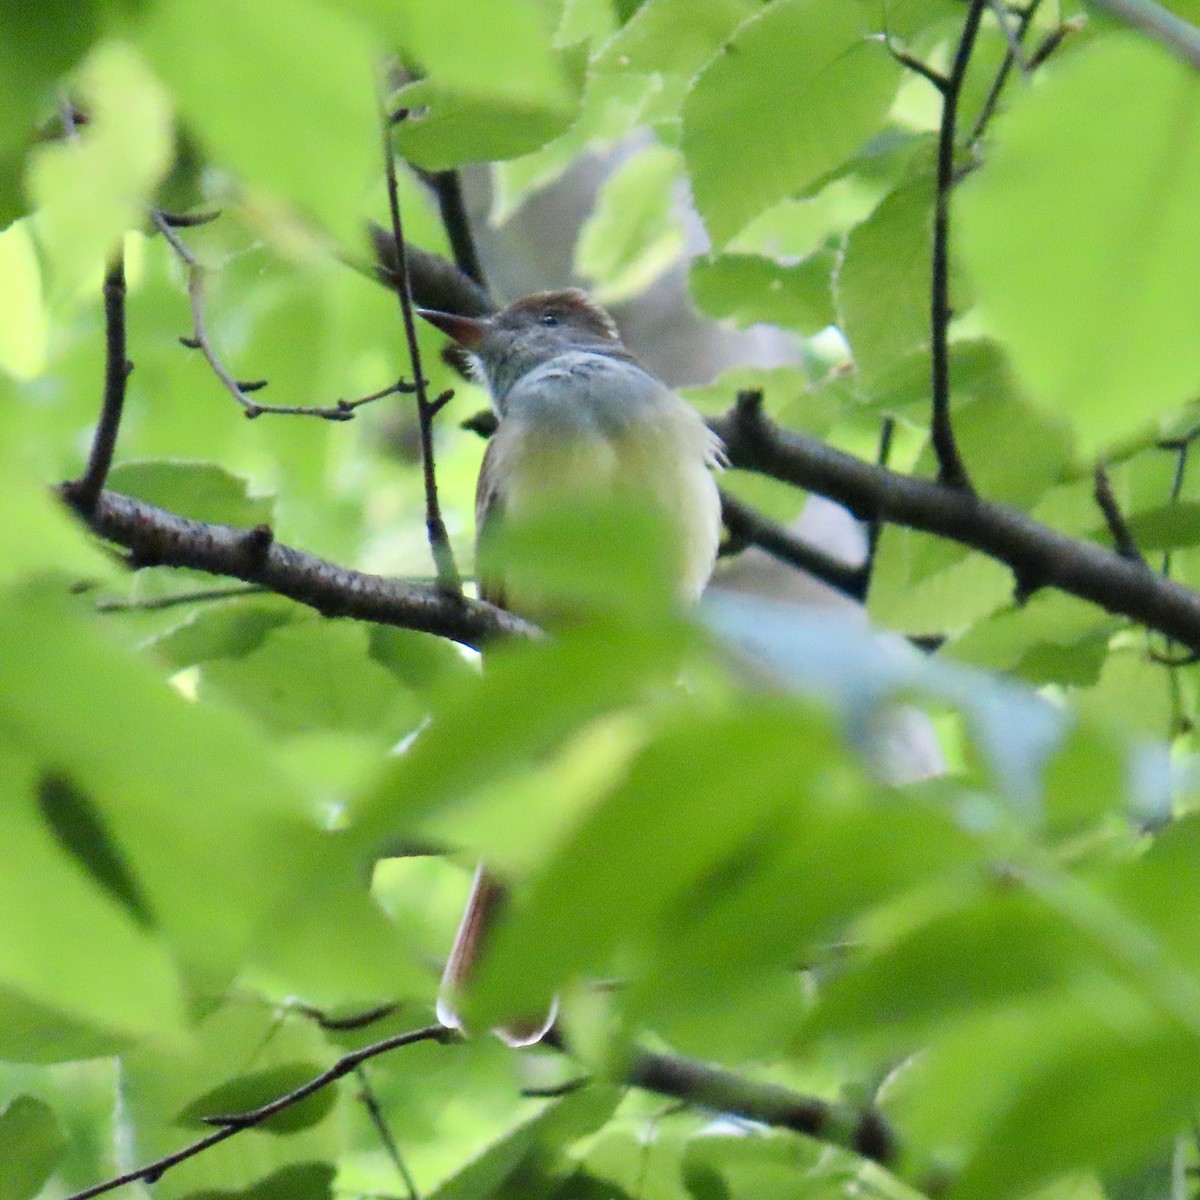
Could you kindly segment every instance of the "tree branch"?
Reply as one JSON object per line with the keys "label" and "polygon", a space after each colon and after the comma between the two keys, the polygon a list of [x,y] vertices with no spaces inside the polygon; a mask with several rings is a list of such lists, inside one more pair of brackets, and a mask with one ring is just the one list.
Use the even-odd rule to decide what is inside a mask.
{"label": "tree branch", "polygon": [[1200,30],[1152,0],[1090,0],[1094,5],[1159,42],[1194,68],[1200,69]]}
{"label": "tree branch", "polygon": [[709,423],[722,439],[733,467],[756,471],[830,497],[864,520],[876,519],[944,537],[984,553],[1011,568],[1024,595],[1043,587],[1054,587],[1168,635],[1193,650],[1200,650],[1200,593],[1145,569],[1095,542],[1069,536],[1040,523],[1022,511],[937,481],[913,478],[854,458],[806,435],[782,429],[763,416],[760,393],[742,393],[733,410]]}
{"label": "tree branch", "polygon": [[774,1084],[753,1082],[728,1070],[678,1056],[642,1051],[636,1053],[624,1076],[627,1084],[719,1113],[727,1113],[792,1131],[847,1150],[888,1167],[898,1159],[898,1140],[884,1117],[873,1109],[859,1111]]}
{"label": "tree branch", "polygon": [[85,471],[79,479],[70,484],[72,502],[82,513],[89,513],[95,508],[111,467],[123,412],[128,377],[134,366],[127,357],[126,318],[126,286],[123,245],[115,251],[106,272],[103,288],[106,335],[106,357],[104,393],[101,413],[93,439]]}
{"label": "tree branch", "polygon": [[1107,471],[1103,463],[1097,463],[1094,470],[1094,495],[1098,506],[1101,510],[1118,554],[1130,561],[1138,563],[1143,567],[1147,566],[1145,559],[1121,511],[1111,486]]}
{"label": "tree branch", "polygon": [[426,531],[436,569],[439,586],[447,596],[462,598],[462,587],[438,500],[433,438],[433,422],[436,411],[429,399],[422,370],[406,257],[406,250],[400,211],[396,169],[391,137],[391,124],[381,104],[380,123],[392,236],[395,248],[397,267],[396,292],[400,304],[403,327],[415,383],[426,508]]}
{"label": "tree branch", "polygon": [[740,549],[752,544],[779,560],[803,571],[852,599],[862,599],[864,566],[846,563],[807,542],[722,489],[722,519],[734,542]]}
{"label": "tree branch", "polygon": [[74,504],[70,483],[62,486],[62,494],[96,534],[129,550],[134,568],[160,565],[190,568],[258,585],[331,616],[342,616],[435,634],[477,648],[498,637],[538,637],[538,628],[514,615],[481,601],[448,596],[439,588],[353,571],[275,542],[269,526],[249,530],[194,521],[112,491],[104,491],[89,514]]}
{"label": "tree branch", "polygon": [[487,283],[467,213],[459,170],[450,169],[439,171],[420,171],[421,177],[434,192],[443,224],[450,242],[454,261],[459,270],[482,289],[487,290]]}
{"label": "tree branch", "polygon": [[457,1031],[435,1025],[387,1038],[344,1055],[328,1069],[294,1090],[258,1108],[245,1113],[214,1117],[207,1120],[220,1126],[215,1132],[149,1164],[68,1196],[65,1200],[87,1200],[134,1182],[154,1183],[158,1181],[168,1170],[243,1131],[261,1124],[352,1072],[365,1061],[396,1049],[423,1041],[434,1040],[445,1043],[460,1040]]}
{"label": "tree branch", "polygon": [[939,132],[931,281],[932,418],[931,437],[939,466],[938,477],[941,483],[963,490],[972,490],[969,477],[958,450],[953,431],[950,407],[951,399],[949,368],[949,326],[951,318],[949,286],[950,195],[955,182],[956,125],[958,104],[983,12],[989,0],[970,0],[970,5],[951,69],[943,93],[942,114]]}

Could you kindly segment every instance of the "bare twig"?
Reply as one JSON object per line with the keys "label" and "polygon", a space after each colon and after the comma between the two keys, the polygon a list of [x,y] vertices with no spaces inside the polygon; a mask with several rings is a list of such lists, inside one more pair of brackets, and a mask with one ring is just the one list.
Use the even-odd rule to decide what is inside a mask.
{"label": "bare twig", "polygon": [[940,93],[944,95],[949,85],[949,79],[923,60],[912,54],[896,47],[892,41],[890,34],[884,33],[884,39],[886,48],[895,61],[927,81]]}
{"label": "bare twig", "polygon": [[354,1071],[364,1062],[396,1049],[424,1041],[436,1040],[445,1044],[460,1040],[459,1033],[439,1025],[433,1025],[388,1038],[343,1055],[331,1067],[295,1089],[256,1109],[244,1113],[210,1117],[209,1122],[219,1126],[213,1133],[144,1166],[70,1195],[65,1200],[86,1200],[136,1182],[155,1183],[170,1169],[245,1130],[258,1126]]}
{"label": "bare twig", "polygon": [[190,604],[216,601],[268,593],[268,589],[261,586],[245,586],[234,588],[215,588],[194,590],[163,596],[132,600],[101,600],[96,603],[96,611],[106,613],[165,610]]}
{"label": "bare twig", "polygon": [[932,401],[931,438],[939,466],[938,478],[941,483],[963,490],[971,490],[970,480],[958,450],[952,427],[949,364],[949,326],[951,318],[949,295],[950,196],[955,180],[956,125],[958,104],[986,0],[971,0],[943,96],[942,114],[939,132],[932,261],[931,300]]}
{"label": "bare twig", "polygon": [[740,549],[753,544],[778,560],[803,571],[845,595],[856,599],[861,597],[863,567],[839,560],[800,538],[722,489],[721,496],[723,521],[735,546]]}
{"label": "bare twig", "polygon": [[359,1084],[359,1096],[384,1149],[408,1193],[409,1200],[419,1200],[419,1193],[412,1175],[405,1162],[376,1095],[372,1087],[364,1065],[360,1063],[355,1068],[355,1074]]}
{"label": "bare twig", "polygon": [[745,393],[730,412],[709,422],[724,444],[733,467],[756,471],[826,496],[844,505],[861,520],[876,519],[944,537],[979,551],[1009,566],[1027,592],[1051,586],[1166,634],[1193,650],[1200,650],[1200,592],[1154,573],[1097,543],[1065,534],[1042,524],[1020,510],[932,480],[917,479],[852,457],[814,438],[774,425],[761,410],[761,394]]}
{"label": "bare twig", "polygon": [[1200,69],[1200,30],[1152,0],[1091,0],[1092,4],[1159,42],[1194,68]]}
{"label": "bare twig", "polygon": [[864,1111],[798,1093],[777,1085],[753,1082],[728,1070],[676,1056],[643,1051],[636,1054],[624,1077],[628,1084],[720,1113],[726,1113],[804,1134],[851,1151],[886,1166],[898,1159],[897,1139],[884,1117],[872,1108]]}
{"label": "bare twig", "polygon": [[349,401],[340,399],[330,406],[307,406],[263,404],[250,396],[267,385],[267,380],[244,381],[236,379],[216,352],[207,329],[205,292],[207,269],[178,234],[177,228],[206,224],[220,214],[202,214],[192,217],[155,210],[151,214],[153,223],[184,265],[193,326],[192,335],[179,339],[186,347],[200,351],[214,374],[225,389],[243,409],[247,418],[253,419],[265,414],[306,416],[333,421],[350,421],[358,408],[393,394],[412,392],[416,387],[401,380],[365,397]]}
{"label": "bare twig", "polygon": [[106,356],[104,393],[101,413],[92,442],[87,465],[82,476],[69,486],[72,492],[72,502],[82,513],[91,513],[102,491],[111,467],[124,406],[127,380],[133,368],[127,357],[126,338],[126,289],[123,246],[114,252],[106,272],[103,288],[106,332]]}
{"label": "bare twig", "polygon": [[1029,9],[1037,6],[1031,5],[1018,20],[1018,25],[1015,29],[1009,22],[1009,14],[1002,0],[989,0],[993,15],[1008,44],[1006,61],[1011,58],[1021,70],[1022,74],[1027,76],[1031,69],[1025,57],[1021,37],[1024,28],[1033,17]]}
{"label": "bare twig", "polygon": [[461,597],[462,587],[438,501],[433,439],[433,422],[436,411],[428,397],[423,376],[407,264],[406,249],[400,212],[397,177],[391,138],[391,126],[381,104],[380,122],[391,226],[398,269],[395,289],[399,298],[404,332],[416,385],[416,395],[426,506],[426,530],[440,586],[448,596]]}
{"label": "bare twig", "polygon": [[[536,637],[540,632],[534,625],[482,601],[447,596],[439,588],[353,571],[275,542],[269,526],[249,530],[190,520],[122,494],[104,491],[90,515],[77,509],[94,533],[129,550],[131,566],[183,566],[252,583],[313,608],[327,616],[342,616],[431,633],[474,647],[499,637]],[[61,490],[66,502],[73,503],[69,484]]]}
{"label": "bare twig", "polygon": [[[883,525],[878,513],[867,522],[867,556],[862,568],[862,588],[858,599],[865,604],[867,600],[874,571]],[[895,429],[895,419],[887,415],[882,423],[876,462],[879,467],[888,468]]]}
{"label": "bare twig", "polygon": [[[967,140],[967,145],[974,145],[980,141],[997,108],[1003,90],[1017,61],[1014,44],[1018,51],[1023,47],[1024,39],[1041,5],[1042,0],[1031,0],[1019,16],[1016,30],[1012,30],[1005,24],[1004,29],[1011,35],[1009,49],[999,69]],[[1032,70],[1034,65],[1031,61],[1022,67],[1027,73]]]}
{"label": "bare twig", "polygon": [[1094,470],[1094,496],[1103,516],[1117,552],[1125,559],[1136,562],[1145,567],[1146,561],[1121,511],[1111,486],[1107,471],[1103,463],[1097,463]]}

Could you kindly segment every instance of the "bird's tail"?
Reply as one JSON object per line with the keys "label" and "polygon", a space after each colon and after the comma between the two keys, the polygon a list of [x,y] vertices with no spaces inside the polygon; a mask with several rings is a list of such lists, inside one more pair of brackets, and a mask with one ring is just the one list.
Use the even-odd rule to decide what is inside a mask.
{"label": "bird's tail", "polygon": [[[507,901],[507,888],[481,862],[476,870],[472,886],[441,981],[436,1008],[438,1019],[443,1025],[462,1030],[463,1024],[456,1007],[457,1002],[479,962],[489,935],[502,913]],[[507,1044],[517,1047],[535,1044],[551,1030],[557,1015],[557,1000],[553,1000],[545,1014],[536,1019],[511,1021],[493,1031]]]}

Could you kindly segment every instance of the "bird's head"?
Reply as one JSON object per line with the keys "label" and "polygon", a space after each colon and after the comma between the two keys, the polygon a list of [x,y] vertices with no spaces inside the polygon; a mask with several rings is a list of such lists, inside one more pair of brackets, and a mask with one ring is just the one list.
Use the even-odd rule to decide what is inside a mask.
{"label": "bird's head", "polygon": [[508,391],[525,374],[553,358],[573,350],[628,358],[612,317],[577,288],[530,295],[485,318],[471,318],[433,310],[419,309],[419,314],[468,350],[499,407]]}

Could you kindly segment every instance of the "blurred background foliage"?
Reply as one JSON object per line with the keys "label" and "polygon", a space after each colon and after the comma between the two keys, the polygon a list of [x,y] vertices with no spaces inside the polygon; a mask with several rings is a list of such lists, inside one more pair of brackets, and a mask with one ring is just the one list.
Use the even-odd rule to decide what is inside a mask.
{"label": "blurred background foliage", "polygon": [[[962,546],[896,527],[883,530],[868,604],[881,635],[751,551],[723,567],[698,620],[644,601],[646,544],[617,537],[601,618],[550,643],[498,648],[482,674],[472,653],[420,633],[324,619],[282,598],[254,593],[156,606],[215,581],[166,568],[128,572],[60,507],[47,485],[80,472],[102,396],[104,260],[124,244],[133,371],[111,487],[200,520],[273,527],[280,540],[368,572],[430,578],[411,399],[392,396],[344,423],[242,414],[183,336],[191,327],[183,266],[147,218],[152,207],[222,214],[179,234],[207,269],[208,331],[236,377],[269,380],[264,402],[325,406],[411,376],[394,297],[372,277],[365,223],[385,217],[377,92],[381,63],[403,62],[395,149],[415,169],[460,168],[491,283],[502,297],[579,281],[612,307],[638,356],[709,414],[758,385],[773,419],[870,458],[890,417],[893,467],[933,475],[928,443],[929,275],[939,94],[889,55],[883,38],[945,70],[968,8],[958,0],[17,0],[0,8],[0,451],[8,513],[0,533],[0,1200],[61,1197],[195,1140],[208,1114],[249,1108],[321,1071],[346,1050],[430,1021],[437,978],[477,853],[518,882],[514,908],[468,1002],[474,1027],[559,994],[569,1051],[512,1052],[487,1035],[410,1047],[370,1062],[363,1075],[166,1172],[153,1194],[211,1200],[421,1195],[722,1200],[870,1194],[1185,1200],[1193,1193],[1200,1072],[1200,830],[1193,763],[1198,669],[1165,640],[1068,596],[1042,592],[1018,607],[1008,571]],[[1029,77],[1011,69],[992,120],[990,95],[1009,45],[994,11],[986,13],[962,94],[953,251],[952,402],[960,447],[978,489],[1072,535],[1109,541],[1090,478],[1100,455],[1149,567],[1200,583],[1200,495],[1187,459],[1200,387],[1200,82],[1167,54],[1072,0],[1043,0],[1028,16],[1025,46],[1058,45]],[[849,1105],[877,1104],[902,1146],[886,1169],[809,1139],[618,1085],[634,1043],[692,1056]],[[458,426],[486,401],[439,359],[441,336],[420,331],[432,389],[457,393],[438,423],[438,481],[459,562],[471,564],[473,485],[484,443]],[[863,536],[849,521],[774,480],[728,474],[731,492],[853,557]],[[438,209],[417,170],[401,170],[401,208],[413,244],[449,253]],[[326,1028],[312,1017],[386,1006],[392,1013],[364,1030]],[[395,1141],[397,1159],[360,1098],[365,1088]],[[930,657],[895,635],[938,640]],[[586,1075],[584,1089],[530,1096]]]}

